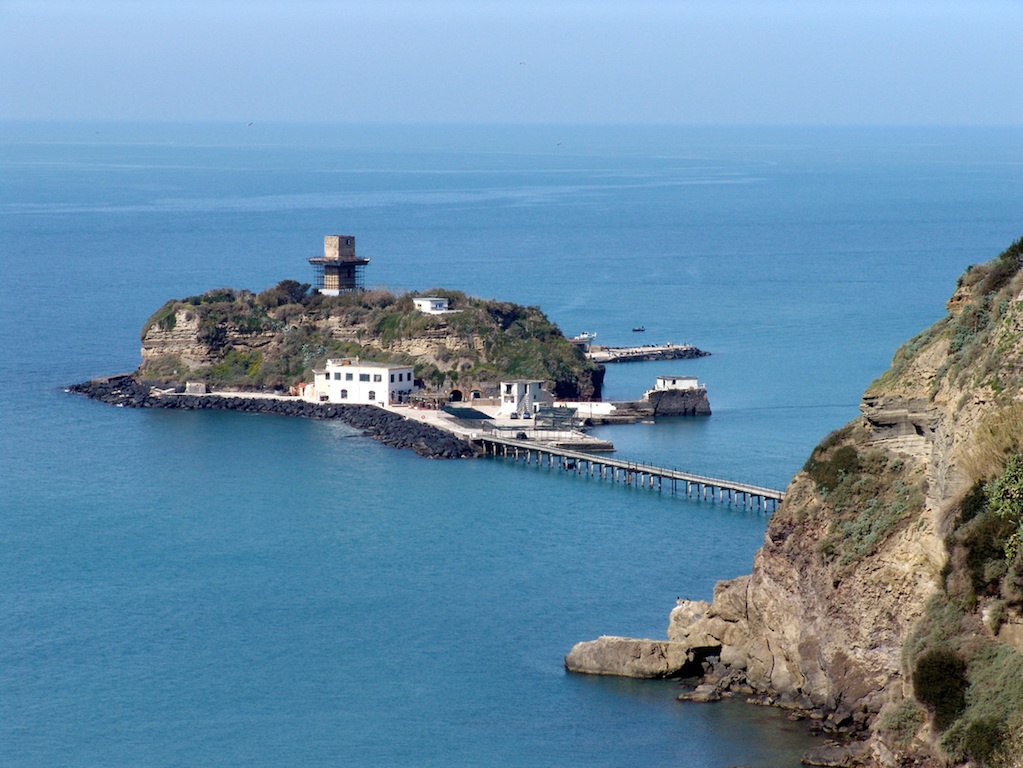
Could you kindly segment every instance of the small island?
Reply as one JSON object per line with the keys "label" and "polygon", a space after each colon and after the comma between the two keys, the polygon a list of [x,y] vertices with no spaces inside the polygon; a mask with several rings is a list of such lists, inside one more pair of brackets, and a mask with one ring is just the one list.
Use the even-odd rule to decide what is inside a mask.
{"label": "small island", "polygon": [[[428,423],[410,422],[397,408],[437,410],[445,406],[494,406],[511,419],[530,420],[554,404],[590,407],[576,423],[633,420],[658,415],[710,414],[705,391],[692,377],[677,377],[675,386],[662,381],[640,402],[614,405],[600,402],[605,369],[575,340],[566,338],[538,307],[472,297],[462,292],[438,288],[396,295],[384,289],[365,289],[363,271],[370,260],[356,256],[354,236],[329,234],[324,241],[324,255],[308,259],[314,270],[313,284],[287,279],[261,292],[223,288],[164,303],[145,323],[141,332],[141,364],[137,371],[70,386],[69,390],[120,406],[194,409],[211,408],[341,419],[388,443],[434,457],[466,456],[475,453],[465,441]],[[707,354],[693,347],[685,353],[692,358]],[[562,415],[549,420],[567,423]]]}

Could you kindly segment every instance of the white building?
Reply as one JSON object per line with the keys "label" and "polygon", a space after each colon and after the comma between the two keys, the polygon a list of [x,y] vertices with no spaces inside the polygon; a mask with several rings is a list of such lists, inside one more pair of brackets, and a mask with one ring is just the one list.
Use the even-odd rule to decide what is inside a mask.
{"label": "white building", "polygon": [[410,394],[415,390],[413,366],[367,362],[361,362],[356,358],[328,359],[324,369],[314,369],[313,399],[318,402],[353,404],[383,405],[407,402]]}
{"label": "white building", "polygon": [[449,301],[447,298],[433,297],[415,297],[413,301],[415,308],[421,312],[427,314],[444,314],[449,312]]}
{"label": "white building", "polygon": [[536,380],[513,380],[500,383],[501,395],[499,413],[507,415],[513,414],[534,413],[539,405],[545,402],[545,394],[542,389],[542,381]]}
{"label": "white building", "polygon": [[691,376],[659,376],[656,378],[654,390],[694,390],[700,388],[698,382],[697,377]]}

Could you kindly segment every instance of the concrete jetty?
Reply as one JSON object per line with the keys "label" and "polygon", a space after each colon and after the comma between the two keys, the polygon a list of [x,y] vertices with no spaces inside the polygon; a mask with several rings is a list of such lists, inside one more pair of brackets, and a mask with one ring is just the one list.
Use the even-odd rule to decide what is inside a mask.
{"label": "concrete jetty", "polygon": [[665,344],[623,347],[611,347],[591,344],[586,351],[587,357],[594,362],[603,364],[610,363],[689,359],[694,359],[711,354],[690,344],[675,344],[670,342]]}

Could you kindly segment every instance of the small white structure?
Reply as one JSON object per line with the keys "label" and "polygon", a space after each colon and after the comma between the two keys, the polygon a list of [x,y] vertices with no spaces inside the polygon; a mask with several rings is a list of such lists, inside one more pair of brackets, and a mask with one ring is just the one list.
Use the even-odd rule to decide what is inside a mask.
{"label": "small white structure", "polygon": [[694,390],[700,388],[697,377],[691,376],[659,376],[656,378],[654,390]]}
{"label": "small white structure", "polygon": [[324,369],[314,369],[314,386],[305,391],[312,390],[313,399],[317,402],[352,404],[383,405],[407,402],[410,394],[416,390],[414,382],[414,371],[412,366],[367,362],[361,362],[356,358],[328,359]]}
{"label": "small white structure", "polygon": [[534,413],[539,405],[545,402],[542,381],[536,380],[522,380],[501,381],[500,388],[501,393],[499,413],[503,415],[530,413]]}
{"label": "small white structure", "polygon": [[449,301],[447,298],[433,297],[417,297],[413,299],[414,306],[417,310],[425,314],[444,314],[449,312]]}
{"label": "small white structure", "polygon": [[610,415],[618,409],[613,402],[569,401],[555,401],[552,406],[575,410],[580,418],[606,417]]}

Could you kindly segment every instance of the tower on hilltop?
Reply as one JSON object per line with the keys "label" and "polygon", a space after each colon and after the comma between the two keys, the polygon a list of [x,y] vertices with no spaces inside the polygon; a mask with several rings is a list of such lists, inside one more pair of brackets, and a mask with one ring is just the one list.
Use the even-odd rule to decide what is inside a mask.
{"label": "tower on hilltop", "polygon": [[313,288],[323,294],[335,296],[340,294],[364,289],[364,268],[370,259],[357,257],[355,251],[355,237],[348,235],[329,235],[324,237],[324,256],[308,259],[314,270],[314,279]]}

